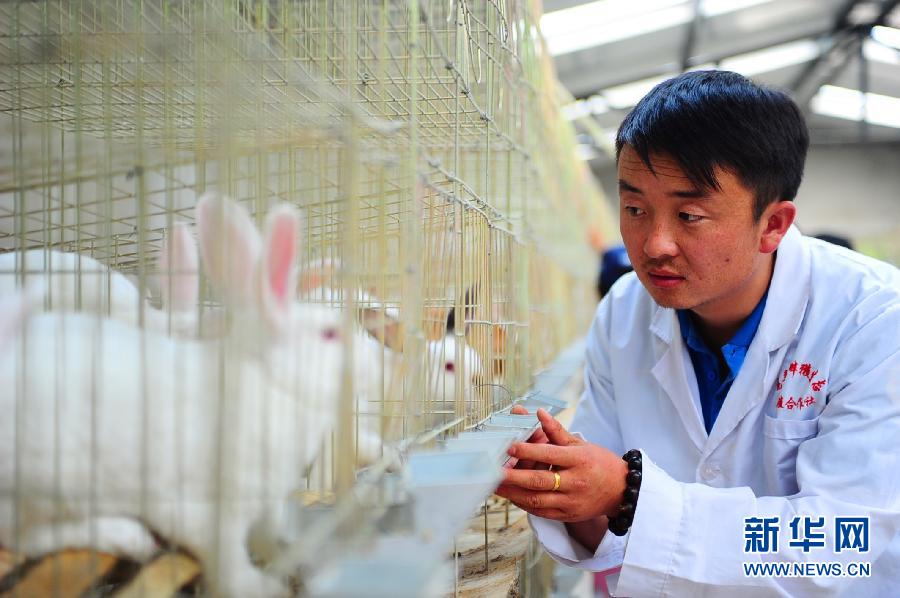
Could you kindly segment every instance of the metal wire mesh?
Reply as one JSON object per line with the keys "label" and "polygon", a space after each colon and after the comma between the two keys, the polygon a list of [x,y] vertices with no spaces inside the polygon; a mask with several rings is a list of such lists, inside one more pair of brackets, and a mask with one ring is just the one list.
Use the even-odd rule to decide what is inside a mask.
{"label": "metal wire mesh", "polygon": [[[75,292],[50,283],[40,301],[42,311],[95,311],[112,319],[119,274],[137,289],[131,304],[136,326],[151,336],[154,318],[166,318],[165,333],[216,348],[221,378],[216,384],[224,405],[244,405],[224,385],[235,360],[229,341],[248,319],[240,304],[228,304],[202,260],[199,291],[183,330],[176,324],[162,263],[179,222],[198,230],[196,200],[207,191],[232,199],[261,228],[278,204],[294,205],[303,222],[297,243],[298,296],[303,305],[324,305],[341,315],[343,366],[333,385],[341,404],[314,457],[304,461],[302,487],[322,495],[346,495],[356,469],[390,452],[362,447],[362,430],[375,429],[378,443],[388,447],[471,429],[527,389],[532,376],[584,329],[593,309],[593,256],[584,240],[590,223],[606,225],[598,191],[574,156],[572,132],[559,117],[554,76],[537,29],[538,7],[524,0],[328,1],[324,0],[192,2],[171,0],[81,2],[49,1],[0,4],[0,127],[0,251],[3,292],[21,294],[33,280],[71,280]],[[10,468],[3,470],[2,500],[7,500],[2,546],[23,548],[23,504],[45,490],[50,520],[58,521],[65,510],[65,489],[17,484],[29,475],[24,433],[31,372],[22,361],[26,335],[11,327],[5,348],[10,385],[2,390],[5,408],[17,412],[6,429]],[[148,521],[153,454],[163,452],[179,467],[194,457],[140,436],[135,449],[143,454],[138,520]],[[354,334],[362,329],[385,347],[376,359],[377,383],[361,404]],[[96,356],[85,403],[98,411],[111,366]],[[134,381],[133,410],[146,416],[158,401],[141,384],[145,371]],[[45,363],[57,381],[55,406],[73,398],[57,356]],[[90,418],[82,449],[101,462],[107,446]],[[301,415],[315,399],[300,395],[293,418],[301,435],[316,425]],[[214,462],[243,458],[220,437],[212,441]],[[269,446],[252,468],[273,469],[280,453]],[[60,455],[65,435],[52,433],[48,452]],[[94,261],[59,262],[58,252],[81,255]],[[189,423],[172,421],[182,438],[190,438]],[[227,563],[220,554],[217,563],[201,563],[220,573]],[[310,351],[305,366],[324,358]],[[136,425],[137,436],[149,433],[147,424]],[[266,396],[265,381],[256,381],[260,397]],[[88,510],[96,515],[102,508],[88,500]],[[88,488],[103,493],[96,477]],[[100,304],[86,304],[95,290]],[[70,425],[59,411],[57,425]]]}

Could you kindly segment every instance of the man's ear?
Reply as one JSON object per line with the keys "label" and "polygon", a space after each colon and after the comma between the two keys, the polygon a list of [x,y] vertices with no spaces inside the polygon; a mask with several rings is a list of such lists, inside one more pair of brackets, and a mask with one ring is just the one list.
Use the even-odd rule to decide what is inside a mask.
{"label": "man's ear", "polygon": [[781,241],[794,221],[796,214],[796,206],[793,201],[784,200],[771,203],[765,210],[760,219],[762,224],[759,249],[761,253],[769,254],[776,251]]}

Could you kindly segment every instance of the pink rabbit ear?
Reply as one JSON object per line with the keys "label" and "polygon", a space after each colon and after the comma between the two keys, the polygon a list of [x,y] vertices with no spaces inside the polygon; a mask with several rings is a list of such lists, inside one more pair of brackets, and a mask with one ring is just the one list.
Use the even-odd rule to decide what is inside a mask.
{"label": "pink rabbit ear", "polygon": [[252,220],[246,210],[224,196],[208,193],[199,199],[196,208],[196,217],[199,229],[200,251],[205,271],[213,288],[221,294],[228,301],[240,304],[247,304],[254,300],[254,279],[261,252],[261,240]]}
{"label": "pink rabbit ear", "polygon": [[172,311],[188,311],[196,307],[199,297],[199,283],[197,246],[187,224],[182,222],[176,222],[168,233],[159,260],[159,269],[160,285],[164,307]]}
{"label": "pink rabbit ear", "polygon": [[341,267],[341,261],[336,258],[323,258],[308,262],[300,268],[298,286],[298,293],[302,295],[308,294],[321,287],[332,287],[338,285],[338,278]]}
{"label": "pink rabbit ear", "polygon": [[297,283],[297,246],[299,237],[300,217],[292,206],[286,204],[277,207],[270,212],[267,218],[265,238],[265,253],[263,257],[264,295],[267,299],[267,309],[276,311],[278,320],[286,315],[296,295]]}
{"label": "pink rabbit ear", "polygon": [[426,340],[431,341],[438,341],[444,338],[447,334],[447,319],[451,308],[425,307],[425,315],[423,323],[423,330]]}

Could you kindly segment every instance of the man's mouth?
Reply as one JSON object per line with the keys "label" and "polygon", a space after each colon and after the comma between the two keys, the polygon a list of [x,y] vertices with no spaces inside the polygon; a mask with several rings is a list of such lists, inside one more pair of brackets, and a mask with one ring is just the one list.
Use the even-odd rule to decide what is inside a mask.
{"label": "man's mouth", "polygon": [[651,283],[658,288],[668,289],[673,288],[684,282],[685,278],[673,272],[664,270],[654,269],[648,271]]}

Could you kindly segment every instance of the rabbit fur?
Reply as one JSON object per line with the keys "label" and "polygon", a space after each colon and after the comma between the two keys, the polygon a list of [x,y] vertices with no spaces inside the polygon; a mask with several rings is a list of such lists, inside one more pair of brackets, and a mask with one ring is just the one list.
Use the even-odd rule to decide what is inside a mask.
{"label": "rabbit fur", "polygon": [[[196,244],[186,223],[176,222],[168,232],[159,260],[158,282],[163,296],[163,310],[155,309],[142,297],[138,288],[128,277],[91,257],[75,253],[40,249],[8,252],[0,255],[0,296],[15,293],[20,281],[18,272],[24,271],[26,284],[36,279],[42,282],[45,294],[37,299],[34,309],[48,309],[54,311],[80,311],[102,315],[134,325],[138,324],[142,309],[144,328],[190,337],[198,333],[198,260]],[[204,328],[218,332],[220,327],[215,313],[210,313],[204,321]]]}
{"label": "rabbit fur", "polygon": [[[455,335],[453,330],[432,325],[425,327],[425,345],[422,355],[425,381],[426,411],[437,415],[437,420],[445,419],[454,413],[457,381],[462,378],[464,396],[469,397],[473,388],[484,382],[484,369],[479,355],[466,341],[465,337]],[[361,289],[356,289],[356,302],[359,306],[360,321],[371,338],[379,339],[376,344],[385,346],[383,357],[386,389],[396,382],[390,378],[400,373],[402,361],[406,355],[402,344],[400,311],[395,307],[388,306],[379,298]],[[346,294],[328,285],[340,275],[342,266],[340,260],[330,258],[310,262],[304,266],[302,279],[298,291],[301,299],[313,300],[331,304],[341,304]]]}
{"label": "rabbit fur", "polygon": [[3,318],[18,318],[18,322],[0,322],[0,330],[13,337],[0,339],[0,410],[7,415],[0,424],[0,453],[11,456],[0,464],[0,545],[43,552],[83,543],[104,550],[145,558],[155,545],[143,526],[190,551],[201,561],[211,594],[227,596],[269,596],[286,594],[286,586],[252,565],[245,542],[252,526],[264,519],[277,519],[288,494],[300,486],[303,474],[335,422],[343,349],[340,339],[341,314],[331,309],[299,304],[293,297],[298,216],[289,206],[270,211],[264,241],[243,209],[222,197],[205,196],[196,205],[202,256],[212,285],[221,293],[237,324],[218,342],[176,338],[151,330],[142,330],[118,320],[77,313],[49,313],[26,316],[24,293],[9,300]]}

